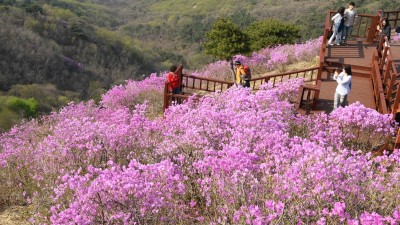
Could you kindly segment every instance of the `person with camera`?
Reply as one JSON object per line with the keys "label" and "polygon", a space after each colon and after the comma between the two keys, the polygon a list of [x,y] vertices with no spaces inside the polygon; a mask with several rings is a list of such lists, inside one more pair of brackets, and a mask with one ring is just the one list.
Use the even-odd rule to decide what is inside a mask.
{"label": "person with camera", "polygon": [[351,89],[351,83],[352,79],[351,72],[351,67],[350,65],[346,65],[343,69],[343,71],[339,73],[339,69],[336,70],[334,74],[333,79],[337,81],[338,84],[335,92],[334,99],[334,106],[333,108],[334,110],[341,106],[341,107],[345,107],[347,104],[347,99]]}

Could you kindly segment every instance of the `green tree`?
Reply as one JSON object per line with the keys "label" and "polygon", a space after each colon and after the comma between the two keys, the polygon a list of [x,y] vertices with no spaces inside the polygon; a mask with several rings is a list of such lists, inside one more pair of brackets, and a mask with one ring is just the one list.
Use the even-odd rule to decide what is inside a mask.
{"label": "green tree", "polygon": [[6,105],[8,109],[12,111],[21,115],[22,117],[27,118],[35,117],[37,114],[37,106],[38,104],[36,100],[32,98],[28,99],[24,99],[13,96],[9,96],[7,100]]}
{"label": "green tree", "polygon": [[259,21],[252,24],[246,28],[246,32],[249,36],[251,49],[253,51],[257,51],[261,49],[266,47],[271,46],[282,44],[293,44],[297,39],[301,37],[299,33],[301,31],[296,25],[274,19],[266,19],[268,20]]}
{"label": "green tree", "polygon": [[242,31],[238,25],[234,23],[229,19],[222,17],[213,23],[212,28],[209,32],[206,33],[204,46],[206,54],[211,55],[221,60],[225,60],[230,61],[231,68],[233,73],[233,78],[235,81],[235,77],[233,65],[233,56],[240,54],[246,54],[250,52],[249,39],[246,33],[242,32]]}
{"label": "green tree", "polygon": [[[38,114],[46,113],[50,113],[54,109],[58,109],[68,104],[68,102],[73,101],[77,102],[80,100],[72,95],[66,96],[68,92],[58,90],[55,85],[51,84],[28,84],[24,85],[22,84],[18,84],[12,86],[10,90],[7,93],[8,96],[14,96],[25,99],[34,98],[38,103],[37,108]],[[78,92],[73,95],[78,96]]]}
{"label": "green tree", "polygon": [[206,54],[212,55],[218,59],[223,60],[231,60],[234,55],[239,54],[246,54],[250,52],[249,39],[246,33],[242,32],[239,26],[235,24],[230,20],[224,17],[222,17],[213,23],[212,28],[205,36],[206,39],[204,45],[205,50]]}

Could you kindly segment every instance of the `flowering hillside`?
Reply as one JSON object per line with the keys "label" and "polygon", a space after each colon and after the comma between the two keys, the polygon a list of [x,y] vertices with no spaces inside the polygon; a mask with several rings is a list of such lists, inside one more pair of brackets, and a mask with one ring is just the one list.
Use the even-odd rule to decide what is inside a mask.
{"label": "flowering hillside", "polygon": [[[237,55],[233,59],[239,60],[244,64],[250,67],[254,76],[259,76],[271,71],[285,72],[288,65],[303,62],[312,63],[316,61],[316,58],[319,54],[320,48],[322,41],[322,36],[319,38],[310,40],[304,43],[289,45],[281,45],[274,47],[268,47],[263,49],[258,52],[253,52],[251,56]],[[232,80],[232,73],[230,69],[228,61],[218,61],[208,65],[202,70],[192,73],[192,75],[203,77],[214,78],[214,79],[230,81]]]}
{"label": "flowering hillside", "polygon": [[[2,198],[23,197],[26,204],[38,204],[38,212],[31,218],[31,222],[48,220],[52,224],[95,224],[100,223],[135,224],[192,224],[197,221],[201,224],[266,224],[270,223],[289,224],[297,223],[310,224],[342,223],[357,224],[399,224],[400,206],[400,159],[398,150],[389,156],[371,157],[370,150],[393,133],[390,116],[380,114],[357,103],[345,108],[341,108],[328,115],[301,116],[296,114],[290,101],[295,97],[302,80],[291,80],[274,88],[266,86],[255,94],[244,88],[232,88],[224,93],[216,93],[198,100],[190,99],[186,104],[170,107],[163,118],[152,120],[145,116],[148,110],[146,103],[137,105],[131,108],[123,107],[124,103],[135,101],[141,93],[116,88],[103,97],[103,107],[96,106],[93,102],[72,104],[60,111],[38,121],[27,122],[2,135],[0,160],[2,184]],[[151,83],[157,86],[162,78],[154,76],[142,82],[129,83],[140,90]]]}
{"label": "flowering hillside", "polygon": [[372,149],[385,143],[395,133],[391,116],[380,114],[357,103],[336,110],[329,114],[303,116],[296,113],[292,103],[303,80],[293,79],[279,84],[273,89],[268,83],[255,93],[245,88],[235,87],[200,98],[190,98],[186,103],[169,107],[163,118],[153,111],[162,108],[162,90],[165,77],[154,74],[143,81],[130,81],[125,85],[115,87],[103,96],[101,103],[97,105],[92,101],[76,104],[72,103],[61,110],[38,120],[27,121],[0,135],[0,204],[26,204],[31,211],[30,223],[37,224],[261,224],[400,224],[400,154],[398,150],[378,156],[373,155]]}

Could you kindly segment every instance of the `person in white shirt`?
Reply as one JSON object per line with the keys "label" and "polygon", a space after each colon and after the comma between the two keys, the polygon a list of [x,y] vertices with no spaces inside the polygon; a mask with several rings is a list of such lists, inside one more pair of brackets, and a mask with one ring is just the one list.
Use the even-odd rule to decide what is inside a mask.
{"label": "person in white shirt", "polygon": [[351,73],[351,67],[350,65],[346,65],[341,73],[339,75],[338,71],[335,71],[333,78],[333,79],[337,81],[338,84],[335,92],[334,99],[334,110],[338,108],[339,106],[344,107],[347,105],[347,98],[350,92],[351,88],[351,82],[352,78]]}
{"label": "person in white shirt", "polygon": [[345,10],[344,15],[345,19],[344,26],[342,33],[342,45],[347,45],[347,42],[349,34],[352,32],[353,25],[355,24],[356,19],[358,16],[358,15],[355,9],[354,10],[355,4],[354,2],[350,2],[348,7],[349,8]]}
{"label": "person in white shirt", "polygon": [[328,42],[328,45],[333,45],[332,41],[333,41],[334,37],[335,39],[336,37],[335,42],[336,45],[340,45],[341,39],[341,31],[339,28],[342,21],[343,16],[344,18],[344,13],[345,9],[343,6],[338,9],[338,13],[336,14],[332,17],[332,21],[334,22],[333,27],[333,33]]}

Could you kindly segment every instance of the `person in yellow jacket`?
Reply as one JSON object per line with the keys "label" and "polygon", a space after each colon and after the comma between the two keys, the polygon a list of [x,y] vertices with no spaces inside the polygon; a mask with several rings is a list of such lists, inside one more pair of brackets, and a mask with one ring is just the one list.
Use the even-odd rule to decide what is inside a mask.
{"label": "person in yellow jacket", "polygon": [[244,82],[243,78],[246,74],[246,73],[243,66],[240,61],[235,61],[234,64],[236,68],[236,84],[238,85],[242,85],[243,87]]}

